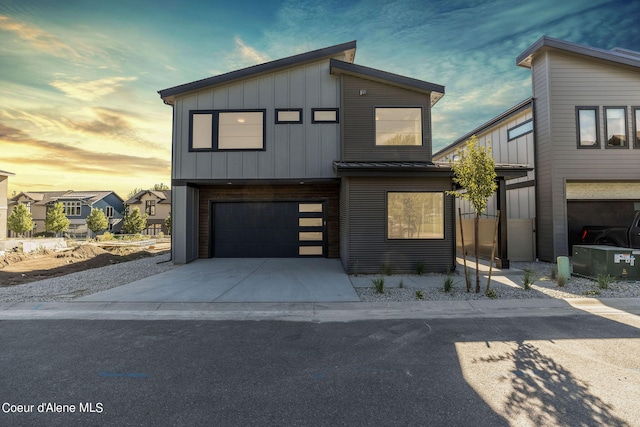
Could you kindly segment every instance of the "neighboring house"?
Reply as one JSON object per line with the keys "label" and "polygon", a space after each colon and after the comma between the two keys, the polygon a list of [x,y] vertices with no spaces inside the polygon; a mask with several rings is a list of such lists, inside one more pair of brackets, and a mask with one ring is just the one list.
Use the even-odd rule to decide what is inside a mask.
{"label": "neighboring house", "polygon": [[7,228],[8,206],[8,180],[9,176],[13,176],[13,173],[0,170],[0,239],[3,239],[7,237]]}
{"label": "neighboring house", "polygon": [[[429,272],[455,268],[454,198],[444,193],[452,188],[452,172],[449,166],[432,164],[431,107],[445,94],[443,86],[354,64],[356,42],[352,41],[158,91],[163,101],[173,107],[172,210],[172,256],[174,263],[187,263],[199,257],[340,257],[346,272],[379,273],[385,265],[397,272],[414,272],[421,262]],[[501,169],[501,175],[524,174],[518,168]]]}
{"label": "neighboring house", "polygon": [[[493,138],[493,147],[497,157],[508,153],[510,160],[515,147],[517,159],[521,156],[520,146],[526,152],[528,164],[535,167],[534,177],[516,185],[528,186],[535,184],[536,253],[539,260],[555,262],[558,256],[571,255],[571,246],[580,242],[580,233],[584,225],[628,225],[635,210],[640,209],[640,80],[640,53],[620,48],[605,50],[583,46],[544,36],[515,59],[517,65],[531,70],[533,97],[529,106],[523,103],[519,112],[514,112],[513,120],[506,124],[499,120],[479,132],[491,139],[491,134],[500,130],[500,139]],[[511,212],[518,210],[524,214],[531,209],[531,192],[520,189],[511,202]],[[445,159],[454,147],[450,146],[435,154],[436,158]],[[516,133],[525,132],[512,140],[504,137],[509,130]],[[531,161],[531,145],[536,161]]]}
{"label": "neighboring house", "polygon": [[9,205],[14,206],[23,202],[31,212],[34,224],[33,234],[46,231],[45,222],[48,208],[59,202],[63,204],[65,213],[70,222],[69,229],[65,232],[74,237],[86,236],[88,231],[86,219],[93,208],[102,209],[107,217],[109,225],[106,231],[117,232],[121,230],[124,208],[124,201],[115,193],[111,191],[69,191],[41,192],[22,192],[9,200]]}
{"label": "neighboring house", "polygon": [[129,209],[136,207],[140,210],[141,214],[148,214],[146,219],[147,227],[142,233],[146,235],[157,235],[161,232],[165,234],[170,234],[165,224],[165,220],[171,214],[171,190],[144,190],[137,193],[125,202]]}

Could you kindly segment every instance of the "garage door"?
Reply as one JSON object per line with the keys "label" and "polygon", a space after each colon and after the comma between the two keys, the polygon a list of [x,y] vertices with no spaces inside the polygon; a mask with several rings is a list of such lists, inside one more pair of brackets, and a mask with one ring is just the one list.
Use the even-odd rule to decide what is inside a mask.
{"label": "garage door", "polygon": [[583,227],[590,226],[627,227],[631,224],[636,210],[640,209],[640,202],[631,200],[584,200],[580,201],[574,200],[567,200],[567,216],[568,230],[569,250],[574,245],[581,244],[581,235]]}
{"label": "garage door", "polygon": [[212,228],[213,257],[278,257],[323,256],[325,252],[326,233],[324,231],[324,204],[320,202],[217,202],[213,204]]}

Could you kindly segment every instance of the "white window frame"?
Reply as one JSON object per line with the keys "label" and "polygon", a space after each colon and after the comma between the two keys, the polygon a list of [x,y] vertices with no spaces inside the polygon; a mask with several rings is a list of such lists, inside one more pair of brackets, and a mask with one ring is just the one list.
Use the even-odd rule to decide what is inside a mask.
{"label": "white window frame", "polygon": [[72,216],[81,216],[81,202],[79,201],[64,201],[63,204],[63,212],[67,217]]}
{"label": "white window frame", "polygon": [[114,215],[114,211],[115,211],[113,206],[106,206],[105,209],[105,216],[108,218],[112,218]]}

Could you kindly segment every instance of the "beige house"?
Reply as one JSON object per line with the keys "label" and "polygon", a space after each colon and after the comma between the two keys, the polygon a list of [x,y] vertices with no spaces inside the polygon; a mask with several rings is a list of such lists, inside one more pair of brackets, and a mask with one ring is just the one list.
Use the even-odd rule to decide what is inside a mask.
{"label": "beige house", "polygon": [[47,210],[47,206],[52,200],[69,192],[70,191],[52,191],[48,192],[22,192],[8,200],[10,214],[14,207],[21,203],[25,205],[30,213],[31,213],[34,225],[33,231],[25,234],[25,236],[30,237],[35,233],[45,231],[45,222]]}
{"label": "beige house", "polygon": [[7,228],[8,206],[8,177],[15,175],[12,173],[0,170],[0,239],[3,239],[7,237]]}
{"label": "beige house", "polygon": [[139,192],[125,202],[130,210],[138,206],[141,214],[147,214],[147,227],[142,233],[146,235],[157,235],[161,232],[165,234],[170,234],[165,224],[165,220],[171,214],[171,190],[162,190],[158,191],[150,190],[144,190]]}

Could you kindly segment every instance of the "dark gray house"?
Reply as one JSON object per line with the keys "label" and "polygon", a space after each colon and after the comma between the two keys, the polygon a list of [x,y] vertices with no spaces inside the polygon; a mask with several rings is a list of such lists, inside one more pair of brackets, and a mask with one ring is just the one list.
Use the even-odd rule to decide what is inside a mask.
{"label": "dark gray house", "polygon": [[455,266],[454,201],[444,193],[452,188],[452,175],[449,166],[432,164],[431,108],[445,94],[443,86],[354,64],[356,41],[352,41],[158,91],[164,102],[173,107],[172,211],[173,227],[172,252],[174,263],[186,263],[201,257],[340,257],[346,272],[377,273],[387,264],[396,272],[413,272],[419,262],[431,271],[444,271]]}

